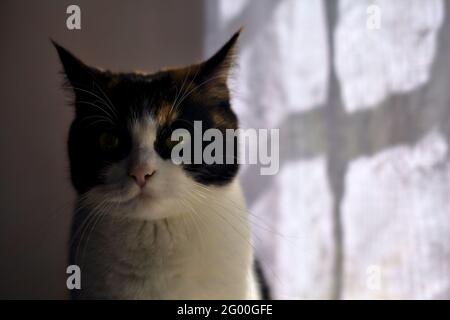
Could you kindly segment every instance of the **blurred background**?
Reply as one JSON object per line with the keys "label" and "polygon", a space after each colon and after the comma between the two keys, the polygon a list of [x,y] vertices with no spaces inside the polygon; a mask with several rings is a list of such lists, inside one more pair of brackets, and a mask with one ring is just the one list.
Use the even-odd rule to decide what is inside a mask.
{"label": "blurred background", "polygon": [[[450,4],[443,0],[346,0],[334,1],[300,0],[86,1],[6,1],[0,2],[0,151],[0,298],[66,298],[67,241],[74,196],[69,180],[65,138],[73,114],[61,89],[60,63],[48,38],[53,38],[88,63],[117,71],[141,70],[154,71],[164,66],[188,64],[206,58],[216,50],[241,26],[245,27],[239,46],[237,66],[230,81],[233,92],[233,105],[244,128],[280,128],[280,172],[273,176],[260,176],[258,166],[244,166],[240,173],[251,215],[255,247],[275,299],[450,299],[450,170],[449,166],[450,108]],[[66,8],[73,3],[81,8],[81,30],[68,30]]]}

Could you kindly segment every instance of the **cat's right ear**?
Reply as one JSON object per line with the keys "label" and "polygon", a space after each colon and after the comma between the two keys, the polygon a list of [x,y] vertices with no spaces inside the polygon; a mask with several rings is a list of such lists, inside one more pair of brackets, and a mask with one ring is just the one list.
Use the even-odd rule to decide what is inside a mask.
{"label": "cat's right ear", "polygon": [[65,75],[68,81],[68,85],[72,86],[73,88],[77,88],[90,89],[93,85],[97,77],[100,72],[98,69],[91,67],[85,64],[71,53],[63,47],[54,41],[50,40],[56,49],[59,56],[61,62],[63,66]]}

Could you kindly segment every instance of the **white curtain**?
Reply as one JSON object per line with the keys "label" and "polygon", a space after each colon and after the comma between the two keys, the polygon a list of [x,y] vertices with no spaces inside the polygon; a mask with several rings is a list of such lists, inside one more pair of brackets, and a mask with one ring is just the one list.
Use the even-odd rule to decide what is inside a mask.
{"label": "white curtain", "polygon": [[442,0],[381,0],[377,1],[361,0],[322,1],[309,0],[220,0],[206,1],[205,56],[210,55],[240,26],[244,26],[239,51],[238,66],[230,82],[233,92],[233,105],[240,118],[242,128],[280,128],[280,172],[274,176],[261,176],[256,165],[242,168],[241,175],[251,215],[255,246],[275,298],[317,299],[340,298],[450,298],[450,173],[448,153],[450,109],[450,91],[448,87],[450,75],[450,9]]}

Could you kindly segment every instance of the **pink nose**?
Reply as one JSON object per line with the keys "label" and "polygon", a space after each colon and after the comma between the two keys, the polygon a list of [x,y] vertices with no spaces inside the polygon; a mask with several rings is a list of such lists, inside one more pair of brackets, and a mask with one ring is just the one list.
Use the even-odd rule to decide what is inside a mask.
{"label": "pink nose", "polygon": [[155,170],[148,165],[144,164],[145,165],[138,165],[133,167],[129,172],[129,176],[130,176],[135,180],[136,184],[142,188],[146,183],[149,178],[155,173]]}

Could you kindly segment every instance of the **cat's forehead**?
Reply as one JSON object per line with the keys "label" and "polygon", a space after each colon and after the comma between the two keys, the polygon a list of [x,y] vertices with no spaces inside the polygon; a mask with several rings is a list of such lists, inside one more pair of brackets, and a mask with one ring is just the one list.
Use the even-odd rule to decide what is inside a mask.
{"label": "cat's forehead", "polygon": [[108,73],[105,77],[104,81],[106,84],[108,91],[124,94],[148,93],[152,92],[167,93],[172,91],[176,86],[176,79],[168,72],[157,72],[152,74],[138,73],[132,72],[134,73]]}
{"label": "cat's forehead", "polygon": [[159,125],[153,117],[147,116],[149,117],[143,117],[129,120],[129,130],[131,134],[132,139],[134,143],[140,146],[145,146],[152,145],[156,138],[157,129]]}
{"label": "cat's forehead", "polygon": [[138,118],[151,116],[154,120],[161,125],[170,124],[177,116],[176,100],[177,96],[177,86],[172,76],[168,73],[159,72],[153,75],[141,74],[111,74],[107,81],[108,89],[108,93],[112,98],[114,106],[121,111],[123,119]]}

